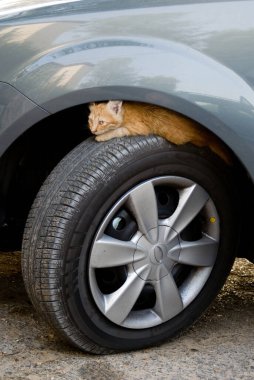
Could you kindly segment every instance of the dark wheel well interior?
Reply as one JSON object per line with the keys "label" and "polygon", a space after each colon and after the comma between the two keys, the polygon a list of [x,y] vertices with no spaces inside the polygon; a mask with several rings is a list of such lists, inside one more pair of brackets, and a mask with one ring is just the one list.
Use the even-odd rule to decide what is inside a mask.
{"label": "dark wheel well interior", "polygon": [[3,156],[0,161],[0,178],[6,179],[0,183],[0,250],[20,249],[21,245],[23,231],[25,222],[32,203],[41,185],[50,172],[56,165],[67,153],[90,135],[86,125],[88,113],[88,107],[83,105],[68,109],[50,116],[32,127],[16,140]]}

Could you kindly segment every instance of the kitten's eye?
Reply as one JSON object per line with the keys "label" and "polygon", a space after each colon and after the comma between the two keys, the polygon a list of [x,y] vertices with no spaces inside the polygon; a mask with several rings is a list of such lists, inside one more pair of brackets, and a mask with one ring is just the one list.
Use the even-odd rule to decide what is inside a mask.
{"label": "kitten's eye", "polygon": [[98,123],[99,125],[103,125],[104,123],[104,121],[103,120],[99,120]]}

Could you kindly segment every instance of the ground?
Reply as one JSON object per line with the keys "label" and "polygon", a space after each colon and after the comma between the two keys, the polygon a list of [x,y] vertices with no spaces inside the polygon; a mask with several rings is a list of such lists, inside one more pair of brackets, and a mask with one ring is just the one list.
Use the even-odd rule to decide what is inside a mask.
{"label": "ground", "polygon": [[253,323],[254,309],[254,265],[243,259],[237,260],[223,289],[209,309],[194,326],[187,330],[179,337],[167,342],[160,346],[135,352],[104,356],[96,356],[82,353],[61,342],[58,338],[38,315],[28,300],[23,284],[20,267],[20,253],[0,253],[0,329],[1,333],[0,350],[0,380],[19,379],[38,380],[36,379],[53,380],[63,379],[74,380],[85,379],[94,380],[157,379],[161,380],[220,379],[227,380],[254,379],[254,327]]}

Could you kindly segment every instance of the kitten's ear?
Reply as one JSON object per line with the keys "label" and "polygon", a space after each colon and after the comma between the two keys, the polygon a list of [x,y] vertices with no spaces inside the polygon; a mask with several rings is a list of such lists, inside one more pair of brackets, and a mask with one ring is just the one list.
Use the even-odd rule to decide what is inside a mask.
{"label": "kitten's ear", "polygon": [[113,101],[109,101],[107,104],[107,108],[112,112],[117,115],[119,114],[122,109],[122,103],[124,102],[117,100]]}
{"label": "kitten's ear", "polygon": [[95,105],[94,101],[93,103],[90,103],[89,106],[89,110],[92,111],[92,110]]}

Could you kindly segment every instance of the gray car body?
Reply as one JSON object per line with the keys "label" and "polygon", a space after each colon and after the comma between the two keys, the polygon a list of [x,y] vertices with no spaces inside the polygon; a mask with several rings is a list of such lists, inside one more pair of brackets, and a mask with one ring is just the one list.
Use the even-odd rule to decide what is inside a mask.
{"label": "gray car body", "polygon": [[16,7],[3,9],[0,13],[0,154],[4,153],[11,144],[26,130],[33,127],[36,123],[51,114],[79,104],[110,99],[120,99],[142,101],[157,104],[182,113],[199,122],[218,136],[230,147],[245,167],[253,181],[254,177],[254,68],[254,20],[254,1],[138,1],[97,0],[93,1],[59,2],[47,6],[45,2],[30,1],[28,6],[22,9],[16,1]]}

